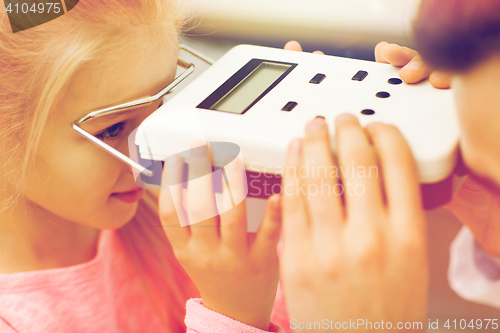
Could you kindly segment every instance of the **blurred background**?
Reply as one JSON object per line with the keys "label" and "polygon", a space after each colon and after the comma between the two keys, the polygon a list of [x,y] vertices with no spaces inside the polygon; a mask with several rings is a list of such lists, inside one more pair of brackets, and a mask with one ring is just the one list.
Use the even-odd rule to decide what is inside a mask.
{"label": "blurred background", "polygon": [[[254,0],[250,1],[232,0],[189,0],[194,14],[193,27],[186,35],[184,42],[192,47],[216,60],[236,44],[254,44],[282,48],[288,40],[298,40],[303,46],[305,51],[321,50],[328,54],[374,61],[373,51],[376,44],[382,40],[412,47],[411,29],[413,18],[418,8],[419,0]],[[431,280],[430,293],[430,316],[432,320],[439,319],[441,328],[446,319],[467,319],[500,319],[500,310],[466,301],[457,296],[450,288],[447,281],[447,273],[450,243],[458,232],[461,224],[447,211],[441,208],[428,212],[430,247]],[[259,202],[253,201],[248,205],[261,206]],[[473,332],[473,329],[465,329],[460,332]],[[443,329],[436,332],[450,331]]]}
{"label": "blurred background", "polygon": [[373,48],[379,41],[384,40],[411,46],[411,30],[412,18],[418,6],[419,0],[257,0],[247,1],[225,0],[190,0],[195,18],[193,23],[196,27],[189,35],[204,36],[203,40],[209,39],[223,50],[235,44],[246,43],[277,47],[281,47],[288,41],[292,39],[298,40],[308,52],[319,48],[329,54],[371,60],[373,56]]}

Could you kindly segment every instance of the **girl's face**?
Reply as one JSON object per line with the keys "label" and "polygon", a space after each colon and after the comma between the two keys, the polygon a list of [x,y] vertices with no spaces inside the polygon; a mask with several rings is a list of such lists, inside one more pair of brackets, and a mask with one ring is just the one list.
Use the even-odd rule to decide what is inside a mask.
{"label": "girl's face", "polygon": [[[133,50],[123,55],[119,61],[109,60],[99,69],[85,68],[73,77],[60,105],[57,110],[53,110],[44,131],[36,157],[36,166],[28,187],[23,196],[46,216],[51,216],[55,219],[62,219],[101,229],[112,229],[121,227],[133,217],[137,208],[137,202],[143,191],[135,183],[131,167],[96,146],[72,129],[72,123],[92,110],[133,100],[157,93],[174,79],[178,49],[166,50],[156,52],[146,60],[139,58]],[[160,100],[154,104],[106,121],[93,123],[85,128],[90,134],[97,135],[110,145],[128,156],[128,137],[132,130],[136,128],[145,117],[158,108]]]}
{"label": "girl's face", "polygon": [[462,133],[461,148],[465,164],[469,167],[472,173],[484,181],[490,188],[500,190],[500,71],[500,54],[483,62],[467,73],[455,76],[453,84],[458,111],[458,115]]}

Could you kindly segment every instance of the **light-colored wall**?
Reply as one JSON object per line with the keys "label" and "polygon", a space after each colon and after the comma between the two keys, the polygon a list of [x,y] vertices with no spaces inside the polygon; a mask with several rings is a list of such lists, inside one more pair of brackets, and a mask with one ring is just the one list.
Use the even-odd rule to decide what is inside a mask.
{"label": "light-colored wall", "polygon": [[307,39],[310,43],[335,45],[340,48],[355,46],[360,47],[378,42],[381,38],[388,39],[394,42],[408,44],[411,28],[411,22],[420,0],[254,0],[250,1],[232,0],[190,0],[195,14],[198,18],[199,26],[197,31],[204,34],[213,34],[219,38],[241,39],[248,38],[270,41],[285,39]]}

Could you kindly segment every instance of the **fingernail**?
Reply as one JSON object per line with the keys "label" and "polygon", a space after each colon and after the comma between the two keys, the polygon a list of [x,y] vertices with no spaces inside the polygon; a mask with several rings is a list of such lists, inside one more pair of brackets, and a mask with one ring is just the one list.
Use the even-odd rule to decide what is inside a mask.
{"label": "fingernail", "polygon": [[336,121],[338,121],[351,120],[357,118],[354,115],[346,113],[339,115],[336,117]]}
{"label": "fingernail", "polygon": [[281,208],[281,196],[277,194],[273,194],[272,197],[271,205],[273,209],[278,210]]}
{"label": "fingernail", "polygon": [[316,118],[307,124],[307,131],[317,131],[323,129],[325,125],[325,122],[323,118]]}
{"label": "fingernail", "polygon": [[414,61],[410,63],[403,67],[403,70],[408,71],[420,71],[422,69],[422,65],[421,63],[417,61]]}
{"label": "fingernail", "polygon": [[433,72],[432,75],[433,79],[438,80],[442,80],[449,79],[450,76],[446,73],[441,72],[437,71],[435,72]]}

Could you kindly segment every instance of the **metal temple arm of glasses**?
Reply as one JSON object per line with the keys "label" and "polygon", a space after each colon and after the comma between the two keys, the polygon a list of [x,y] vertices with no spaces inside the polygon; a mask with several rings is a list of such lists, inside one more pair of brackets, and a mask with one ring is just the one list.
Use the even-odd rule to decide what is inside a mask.
{"label": "metal temple arm of glasses", "polygon": [[177,77],[174,81],[161,91],[149,98],[150,100],[147,102],[151,102],[157,100],[168,93],[183,81],[185,78],[193,73],[195,69],[195,67],[192,63],[182,74]]}
{"label": "metal temple arm of glasses", "polygon": [[88,120],[98,116],[116,111],[139,106],[151,103],[157,100],[165,95],[179,84],[188,76],[193,73],[195,69],[194,65],[190,65],[190,67],[180,75],[171,83],[165,88],[156,94],[152,96],[141,99],[131,102],[125,103],[107,108],[95,111],[88,114],[84,117],[78,120],[76,124],[80,124]]}
{"label": "metal temple arm of glasses", "polygon": [[180,44],[180,49],[187,51],[187,52],[196,57],[200,59],[210,65],[212,65],[215,61],[208,57],[195,50],[188,46],[184,44]]}
{"label": "metal temple arm of glasses", "polygon": [[79,127],[75,123],[73,126],[74,130],[98,146],[116,157],[141,173],[149,177],[153,176],[153,171],[149,170],[122,153],[106,144],[100,140]]}

